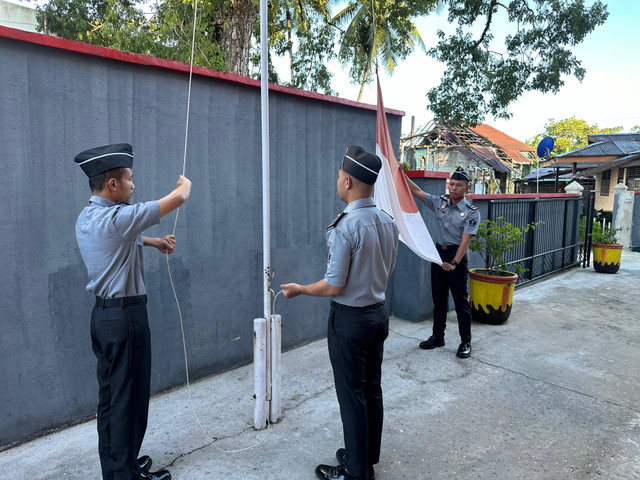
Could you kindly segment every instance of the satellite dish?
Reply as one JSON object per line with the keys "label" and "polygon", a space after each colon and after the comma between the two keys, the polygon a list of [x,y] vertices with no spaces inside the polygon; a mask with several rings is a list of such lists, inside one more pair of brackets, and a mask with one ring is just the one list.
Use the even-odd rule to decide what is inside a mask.
{"label": "satellite dish", "polygon": [[539,158],[544,158],[549,156],[554,146],[554,141],[552,137],[545,137],[538,145],[537,150],[537,154]]}

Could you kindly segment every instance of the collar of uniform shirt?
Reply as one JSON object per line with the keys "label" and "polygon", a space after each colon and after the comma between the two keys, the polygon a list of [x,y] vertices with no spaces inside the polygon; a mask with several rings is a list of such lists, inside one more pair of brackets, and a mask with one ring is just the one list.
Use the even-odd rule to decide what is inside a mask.
{"label": "collar of uniform shirt", "polygon": [[93,203],[99,204],[99,205],[107,207],[115,205],[115,203],[109,200],[99,196],[94,195],[90,198],[90,202]]}
{"label": "collar of uniform shirt", "polygon": [[373,197],[364,197],[366,198],[361,198],[354,201],[348,204],[346,208],[343,211],[346,213],[355,209],[360,208],[367,207],[371,207],[376,205]]}

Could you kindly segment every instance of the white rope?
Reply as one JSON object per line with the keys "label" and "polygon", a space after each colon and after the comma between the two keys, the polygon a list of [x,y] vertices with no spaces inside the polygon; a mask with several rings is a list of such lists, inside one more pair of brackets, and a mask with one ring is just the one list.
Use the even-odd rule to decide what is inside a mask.
{"label": "white rope", "polygon": [[[183,161],[183,167],[182,174],[184,177],[186,170],[187,149],[188,143],[189,119],[190,115],[190,105],[192,85],[192,79],[195,39],[198,1],[195,0],[194,8],[192,40],[190,60],[190,65],[188,87],[188,92],[186,116]],[[175,235],[180,208],[177,208],[172,235]]]}
{"label": "white rope", "polygon": [[[175,288],[170,268],[169,253],[166,252],[167,269],[172,290],[178,311],[180,323],[184,356],[186,381],[188,395],[190,407],[199,426],[207,439],[214,438],[207,434],[193,406],[190,384],[188,361],[183,318],[180,305]],[[186,116],[182,175],[184,176],[186,171],[186,164],[188,140],[191,95],[192,83],[193,62],[195,45],[195,37],[197,18],[197,0],[195,0],[194,7],[192,40],[188,88],[188,92]],[[177,207],[172,235],[175,235],[180,208]]]}
{"label": "white rope", "polygon": [[272,314],[275,315],[276,315],[275,308],[275,302],[278,296],[282,293],[283,293],[283,290],[280,290],[276,295],[275,293],[273,289],[270,289],[272,295],[274,295],[275,294],[272,304]]}
{"label": "white rope", "polygon": [[[185,367],[186,384],[190,408],[200,428],[207,440],[211,440],[214,447],[224,453],[239,453],[253,448],[261,444],[264,440],[264,438],[252,445],[243,449],[231,450],[225,450],[214,444],[218,439],[208,433],[200,420],[194,407],[191,392],[187,351],[185,338],[183,317],[180,306],[170,268],[169,253],[166,252],[167,269],[172,290],[178,311],[181,330]],[[182,175],[184,176],[186,171],[186,165],[188,140],[190,109],[190,105],[192,86],[193,63],[195,44],[195,38],[197,18],[197,10],[198,2],[195,0],[194,6],[193,27],[191,52],[189,76],[187,106],[185,128],[183,163]],[[180,208],[177,208],[172,234],[175,235]]]}

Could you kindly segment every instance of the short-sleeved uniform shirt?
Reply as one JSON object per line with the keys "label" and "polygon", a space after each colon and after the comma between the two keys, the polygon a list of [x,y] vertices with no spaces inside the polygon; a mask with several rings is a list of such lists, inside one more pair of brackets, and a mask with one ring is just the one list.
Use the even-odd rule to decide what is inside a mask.
{"label": "short-sleeved uniform shirt", "polygon": [[394,267],[397,253],[398,229],[392,217],[376,207],[372,197],[352,201],[345,209],[339,218],[328,228],[326,237],[329,250],[327,269],[324,279],[330,285],[343,287],[341,293],[331,298],[336,302],[345,305],[359,307],[373,305],[384,300],[387,281]]}
{"label": "short-sleeved uniform shirt", "polygon": [[462,241],[462,237],[463,233],[475,235],[481,220],[480,214],[477,207],[473,205],[464,198],[457,204],[452,204],[449,198],[444,195],[438,196],[426,194],[425,205],[433,211],[437,219],[437,229],[438,237],[435,241],[442,245],[459,245]]}
{"label": "short-sleeved uniform shirt", "polygon": [[116,298],[146,294],[144,276],[142,231],[160,222],[159,201],[154,201],[130,205],[112,202],[99,196],[92,196],[89,205],[83,209],[76,222],[76,235],[78,245],[88,272],[89,280],[86,290],[102,298]]}

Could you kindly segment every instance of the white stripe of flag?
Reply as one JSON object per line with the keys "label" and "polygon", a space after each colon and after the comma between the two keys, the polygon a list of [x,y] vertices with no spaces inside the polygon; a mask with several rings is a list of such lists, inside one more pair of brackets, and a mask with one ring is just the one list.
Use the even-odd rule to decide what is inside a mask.
{"label": "white stripe of flag", "polygon": [[374,196],[377,206],[392,215],[398,227],[401,241],[420,257],[426,260],[440,265],[442,262],[435,246],[408,186],[401,167],[394,154],[385,114],[379,79],[377,79],[377,96],[376,154],[382,159],[382,167],[378,175]]}

